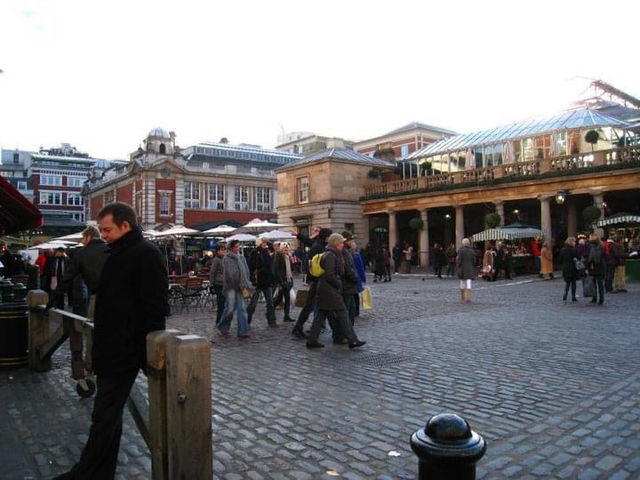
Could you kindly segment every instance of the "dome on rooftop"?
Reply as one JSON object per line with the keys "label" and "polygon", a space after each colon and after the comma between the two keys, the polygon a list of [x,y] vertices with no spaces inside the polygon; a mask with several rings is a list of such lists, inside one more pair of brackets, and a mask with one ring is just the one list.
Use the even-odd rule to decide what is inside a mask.
{"label": "dome on rooftop", "polygon": [[170,139],[170,137],[169,133],[165,130],[159,127],[156,127],[149,132],[148,137],[154,137],[164,139]]}

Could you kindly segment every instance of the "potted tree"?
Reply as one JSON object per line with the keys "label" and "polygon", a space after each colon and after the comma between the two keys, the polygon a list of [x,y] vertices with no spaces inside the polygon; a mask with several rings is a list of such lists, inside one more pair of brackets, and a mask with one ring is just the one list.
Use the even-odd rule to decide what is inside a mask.
{"label": "potted tree", "polygon": [[600,218],[601,214],[601,210],[593,204],[584,208],[582,212],[582,216],[585,222],[590,227],[594,222]]}
{"label": "potted tree", "polygon": [[414,230],[420,230],[423,228],[424,224],[423,220],[418,216],[417,216],[410,219],[409,224],[410,228]]}
{"label": "potted tree", "polygon": [[501,219],[500,215],[496,212],[488,213],[485,217],[485,224],[490,228],[494,228],[500,225]]}
{"label": "potted tree", "polygon": [[595,130],[589,130],[585,135],[585,141],[590,144],[591,144],[592,152],[594,151],[594,145],[598,143],[599,137],[599,133]]}

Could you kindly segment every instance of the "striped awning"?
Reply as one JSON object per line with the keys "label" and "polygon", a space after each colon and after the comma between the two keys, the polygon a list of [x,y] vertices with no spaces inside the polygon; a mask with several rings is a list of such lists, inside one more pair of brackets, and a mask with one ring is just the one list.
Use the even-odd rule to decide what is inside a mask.
{"label": "striped awning", "polygon": [[493,228],[477,233],[470,238],[473,242],[497,240],[511,240],[523,238],[532,238],[542,236],[542,233],[540,229],[530,228]]}
{"label": "striped awning", "polygon": [[597,227],[601,227],[613,225],[627,224],[632,223],[636,223],[640,224],[640,215],[634,214],[619,214],[597,221]]}

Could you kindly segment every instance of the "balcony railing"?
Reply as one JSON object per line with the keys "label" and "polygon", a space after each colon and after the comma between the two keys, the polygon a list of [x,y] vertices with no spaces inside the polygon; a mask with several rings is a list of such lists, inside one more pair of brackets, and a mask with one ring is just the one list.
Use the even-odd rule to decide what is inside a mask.
{"label": "balcony railing", "polygon": [[505,178],[513,177],[514,181],[523,177],[572,170],[579,175],[581,169],[602,166],[612,166],[640,161],[640,146],[634,146],[614,149],[560,156],[544,159],[460,171],[389,182],[366,185],[364,197],[390,196],[397,194],[428,190],[443,185],[465,184],[485,182]]}

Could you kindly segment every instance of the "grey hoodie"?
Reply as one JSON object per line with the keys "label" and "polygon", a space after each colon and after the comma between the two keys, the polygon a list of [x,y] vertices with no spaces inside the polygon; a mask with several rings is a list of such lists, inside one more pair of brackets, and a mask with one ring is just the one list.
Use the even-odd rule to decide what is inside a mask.
{"label": "grey hoodie", "polygon": [[229,251],[223,259],[223,290],[227,291],[233,289],[240,291],[243,288],[252,288],[248,266],[245,258],[240,254],[237,255]]}

